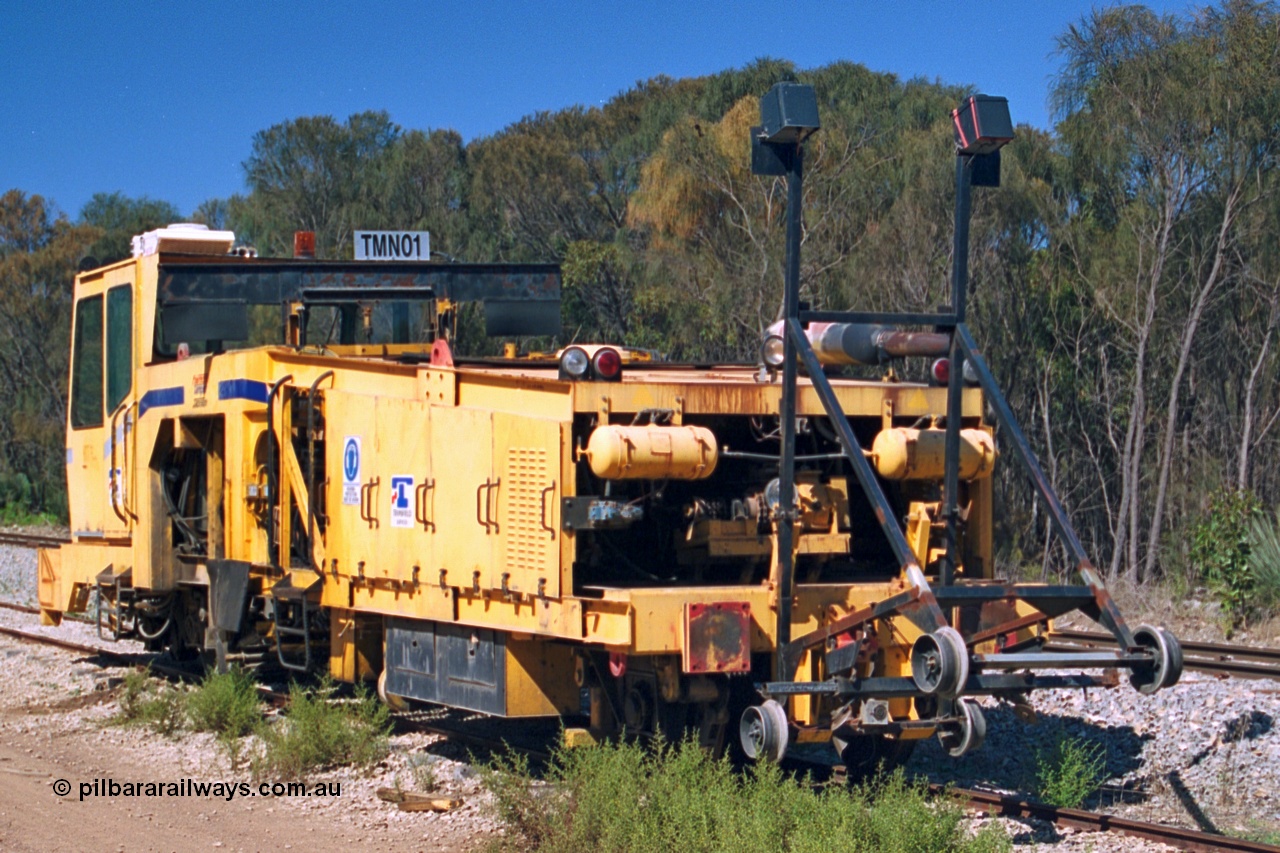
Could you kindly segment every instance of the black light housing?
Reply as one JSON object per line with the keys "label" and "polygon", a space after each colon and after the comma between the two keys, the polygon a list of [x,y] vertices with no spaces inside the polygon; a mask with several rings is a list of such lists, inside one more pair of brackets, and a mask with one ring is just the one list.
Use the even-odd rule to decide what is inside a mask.
{"label": "black light housing", "polygon": [[760,134],[766,142],[777,144],[794,144],[802,142],[820,127],[815,91],[812,86],[789,82],[777,83],[761,98],[760,105],[761,123]]}
{"label": "black light housing", "polygon": [[993,154],[1014,138],[1014,134],[1007,99],[1003,97],[978,94],[967,98],[952,113],[958,153],[974,155]]}

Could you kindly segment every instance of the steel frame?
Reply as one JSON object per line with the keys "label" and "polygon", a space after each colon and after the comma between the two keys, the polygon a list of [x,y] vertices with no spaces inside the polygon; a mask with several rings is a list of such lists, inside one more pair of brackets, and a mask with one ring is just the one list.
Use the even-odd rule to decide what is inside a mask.
{"label": "steel frame", "polygon": [[[847,312],[799,310],[799,262],[803,188],[803,142],[780,144],[758,141],[771,147],[784,168],[788,186],[787,250],[782,318],[785,326],[781,400],[780,505],[777,515],[779,576],[775,680],[760,686],[765,695],[827,694],[847,699],[926,695],[908,678],[830,678],[824,682],[793,681],[804,652],[826,645],[833,637],[890,616],[903,616],[927,634],[949,624],[943,607],[1011,599],[1030,602],[1048,618],[1079,609],[1106,628],[1117,642],[1118,650],[1099,654],[1035,652],[1005,655],[972,655],[972,673],[961,694],[1019,694],[1031,689],[1066,686],[1091,687],[1107,681],[1085,676],[984,673],[984,669],[1106,668],[1150,669],[1156,662],[1152,651],[1135,644],[1134,635],[1108,593],[966,326],[969,226],[975,167],[983,174],[982,185],[998,172],[998,154],[957,154],[955,218],[951,306],[938,313]],[[884,323],[900,326],[930,325],[949,336],[950,370],[947,399],[943,514],[946,524],[946,549],[935,590],[926,577],[806,335],[805,326],[809,322]],[[792,640],[790,615],[794,586],[794,495],[797,380],[801,363],[835,428],[842,449],[909,584],[907,591],[849,614],[816,632]],[[955,582],[961,521],[958,503],[961,409],[965,362],[969,362],[1004,438],[1027,473],[1082,581],[1082,586],[968,584]]]}

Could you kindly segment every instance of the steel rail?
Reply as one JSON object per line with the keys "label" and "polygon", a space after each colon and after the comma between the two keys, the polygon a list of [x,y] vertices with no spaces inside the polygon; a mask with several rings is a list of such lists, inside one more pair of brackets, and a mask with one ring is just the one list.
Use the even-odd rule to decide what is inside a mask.
{"label": "steel rail", "polygon": [[54,548],[71,542],[70,538],[41,534],[28,534],[0,531],[0,545],[6,545],[30,548]]}
{"label": "steel rail", "polygon": [[[1243,678],[1280,680],[1280,649],[1229,644],[1189,641],[1181,643],[1184,656],[1184,669]],[[1067,650],[1099,646],[1114,646],[1115,640],[1108,635],[1095,632],[1067,630],[1055,630],[1048,635],[1049,644],[1044,647],[1051,650]]]}
{"label": "steel rail", "polygon": [[[1112,832],[1165,844],[1187,851],[1239,851],[1243,853],[1280,853],[1280,847],[1253,841],[1166,825],[1154,824],[1099,813],[1054,807],[1005,795],[967,789],[932,786],[934,792],[955,797],[971,810],[1002,817],[1027,817],[1045,820],[1056,825],[1092,831]],[[505,738],[492,737],[444,724],[439,720],[425,720],[410,714],[396,714],[397,723],[409,729],[432,733],[455,741],[485,748],[518,752],[536,760],[548,760],[549,752],[540,748],[513,744]],[[99,657],[126,666],[136,664],[137,653],[125,653],[55,637],[0,626],[0,635]],[[264,688],[262,697],[277,704],[287,700],[285,695]],[[184,678],[191,677],[188,673],[176,670],[168,671],[161,667],[166,674]]]}
{"label": "steel rail", "polygon": [[1280,847],[1249,840],[1167,825],[1148,823],[1110,815],[1074,809],[1061,808],[1024,800],[1017,797],[988,792],[956,788],[946,789],[935,787],[937,793],[948,792],[961,800],[968,808],[991,815],[1005,817],[1029,817],[1047,821],[1056,825],[1092,831],[1112,832],[1165,844],[1187,851],[1240,851],[1244,853],[1280,853]]}
{"label": "steel rail", "polygon": [[425,720],[420,718],[418,710],[393,714],[397,726],[413,731],[435,734],[460,744],[489,750],[496,753],[509,752],[517,753],[539,762],[547,762],[551,759],[552,748],[511,742],[508,737],[490,736],[455,726],[447,725],[438,720]]}
{"label": "steel rail", "polygon": [[[39,607],[0,600],[0,608],[33,615],[40,615],[41,611]],[[93,624],[93,620],[84,615],[76,613],[63,613],[62,618],[68,621],[81,622],[89,624]]]}
{"label": "steel rail", "polygon": [[26,642],[33,642],[79,653],[101,657],[105,659],[117,661],[121,665],[132,665],[137,656],[146,653],[138,652],[122,652],[42,634],[30,632],[19,629],[4,626],[0,626],[0,635],[6,636]]}

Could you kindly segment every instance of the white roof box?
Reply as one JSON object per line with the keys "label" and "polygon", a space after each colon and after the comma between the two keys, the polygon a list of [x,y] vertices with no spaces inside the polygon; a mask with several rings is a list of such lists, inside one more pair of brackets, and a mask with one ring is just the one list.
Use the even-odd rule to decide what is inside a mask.
{"label": "white roof box", "polygon": [[193,223],[176,223],[132,237],[132,256],[136,257],[164,253],[207,254],[220,255],[230,253],[235,243],[235,232],[225,230],[213,231],[203,224]]}

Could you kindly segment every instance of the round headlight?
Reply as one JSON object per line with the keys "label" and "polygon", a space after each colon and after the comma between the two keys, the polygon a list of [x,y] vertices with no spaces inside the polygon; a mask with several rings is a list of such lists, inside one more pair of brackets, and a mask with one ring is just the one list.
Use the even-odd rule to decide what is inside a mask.
{"label": "round headlight", "polygon": [[768,335],[761,346],[761,358],[764,364],[773,368],[780,368],[783,364],[785,357],[785,345],[782,337],[775,335]]}
{"label": "round headlight", "polygon": [[560,368],[567,377],[574,379],[580,379],[585,376],[590,365],[590,360],[585,350],[578,347],[570,347],[563,352],[560,359]]}
{"label": "round headlight", "polygon": [[616,350],[609,348],[601,348],[595,355],[592,361],[594,375],[596,379],[610,381],[620,378],[622,362],[620,354]]}

